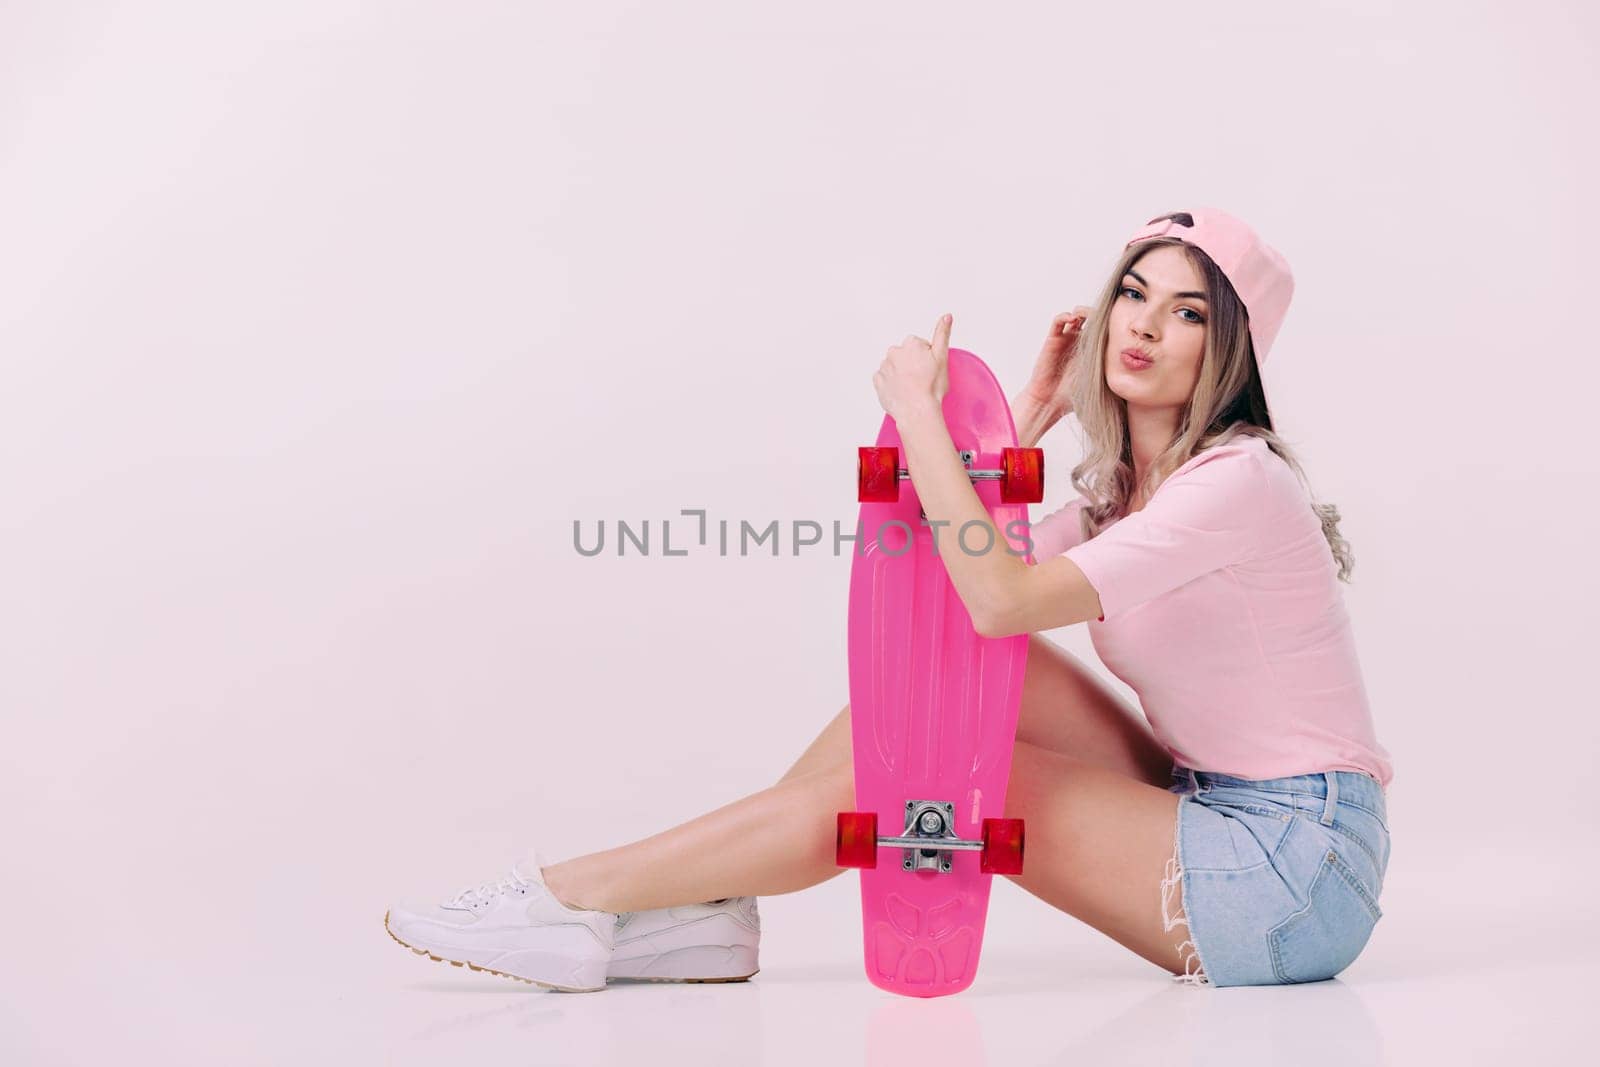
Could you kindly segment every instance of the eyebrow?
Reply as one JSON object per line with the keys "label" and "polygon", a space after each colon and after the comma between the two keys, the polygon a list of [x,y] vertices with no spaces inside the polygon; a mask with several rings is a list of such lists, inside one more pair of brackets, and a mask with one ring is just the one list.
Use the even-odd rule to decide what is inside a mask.
{"label": "eyebrow", "polygon": [[[1203,292],[1189,291],[1175,293],[1174,296],[1178,298],[1194,298],[1202,300],[1208,299]],[[1148,286],[1148,282],[1135,271],[1130,269],[1125,274],[1133,277],[1142,285]]]}

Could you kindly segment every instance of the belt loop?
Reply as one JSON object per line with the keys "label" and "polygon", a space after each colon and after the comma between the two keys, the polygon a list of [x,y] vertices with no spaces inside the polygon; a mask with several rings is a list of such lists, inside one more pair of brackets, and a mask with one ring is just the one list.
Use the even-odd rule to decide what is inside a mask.
{"label": "belt loop", "polygon": [[1197,794],[1201,792],[1201,788],[1193,768],[1187,768],[1190,785],[1193,792]]}
{"label": "belt loop", "polygon": [[1324,776],[1326,783],[1326,795],[1325,804],[1320,821],[1322,825],[1329,826],[1333,825],[1336,805],[1338,798],[1337,780],[1334,771],[1325,771]]}

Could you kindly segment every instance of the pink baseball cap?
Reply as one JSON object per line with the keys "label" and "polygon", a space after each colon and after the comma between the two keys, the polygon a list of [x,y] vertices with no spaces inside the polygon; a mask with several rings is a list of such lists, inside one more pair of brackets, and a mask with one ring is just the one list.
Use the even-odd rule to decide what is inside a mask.
{"label": "pink baseball cap", "polygon": [[1280,253],[1262,241],[1249,224],[1217,208],[1201,207],[1182,213],[1193,217],[1194,226],[1186,226],[1174,219],[1160,219],[1139,229],[1124,246],[1159,236],[1174,236],[1205,251],[1227,278],[1247,310],[1251,338],[1258,365],[1264,363],[1286,315],[1295,285],[1288,262]]}

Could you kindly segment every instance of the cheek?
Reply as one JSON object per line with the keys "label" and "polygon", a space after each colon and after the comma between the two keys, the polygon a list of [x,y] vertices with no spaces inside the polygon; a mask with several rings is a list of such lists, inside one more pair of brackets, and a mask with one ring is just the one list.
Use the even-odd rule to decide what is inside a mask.
{"label": "cheek", "polygon": [[1174,373],[1174,377],[1182,381],[1185,389],[1192,389],[1199,376],[1204,354],[1204,335],[1195,330],[1196,337],[1191,341],[1186,340],[1180,351],[1171,353],[1171,368]]}
{"label": "cheek", "polygon": [[1128,317],[1121,301],[1116,301],[1108,311],[1106,316],[1107,328],[1103,354],[1108,358],[1115,355],[1126,342],[1128,333],[1127,322]]}
{"label": "cheek", "polygon": [[1125,306],[1127,302],[1122,299],[1116,299],[1111,305],[1107,312],[1108,336],[1115,339],[1126,325],[1127,314]]}

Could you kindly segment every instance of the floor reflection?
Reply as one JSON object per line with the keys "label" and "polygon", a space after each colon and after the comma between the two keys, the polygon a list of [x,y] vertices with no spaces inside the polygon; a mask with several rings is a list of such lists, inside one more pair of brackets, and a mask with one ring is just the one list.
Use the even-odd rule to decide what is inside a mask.
{"label": "floor reflection", "polygon": [[1296,985],[1205,988],[1169,985],[1076,1038],[1049,1062],[1077,1067],[1086,1062],[1143,1062],[1213,1064],[1220,1049],[1230,1058],[1269,1062],[1378,1064],[1384,1062],[1382,1035],[1367,1005],[1353,987],[1337,979]]}
{"label": "floor reflection", "polygon": [[920,1067],[985,1067],[987,1062],[978,1016],[960,995],[923,999],[887,994],[891,998],[874,1006],[868,1020],[863,1063],[869,1067],[899,1063],[916,1064]]}

